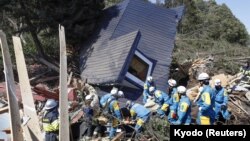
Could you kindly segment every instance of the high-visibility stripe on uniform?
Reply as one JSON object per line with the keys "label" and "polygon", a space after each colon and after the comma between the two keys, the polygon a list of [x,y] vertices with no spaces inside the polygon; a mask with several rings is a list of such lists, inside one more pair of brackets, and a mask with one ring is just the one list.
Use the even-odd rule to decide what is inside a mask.
{"label": "high-visibility stripe on uniform", "polygon": [[136,113],[135,111],[131,109],[130,111],[131,117],[133,117],[137,114]]}
{"label": "high-visibility stripe on uniform", "polygon": [[168,104],[163,104],[163,106],[161,108],[162,111],[166,112],[169,106]]}
{"label": "high-visibility stripe on uniform", "polygon": [[43,130],[46,132],[52,132],[60,130],[59,129],[59,120],[55,120],[51,123],[50,124],[48,119],[43,119]]}
{"label": "high-visibility stripe on uniform", "polygon": [[113,106],[114,110],[119,110],[120,109],[119,106],[118,102],[114,102]]}
{"label": "high-visibility stripe on uniform", "polygon": [[144,123],[144,121],[140,118],[138,119],[136,124],[140,126],[142,126]]}
{"label": "high-visibility stripe on uniform", "polygon": [[206,103],[204,104],[211,105],[211,101],[210,94],[206,92],[202,94],[202,100]]}
{"label": "high-visibility stripe on uniform", "polygon": [[183,102],[182,102],[180,106],[180,111],[183,112],[187,112],[187,110],[189,106],[187,103]]}
{"label": "high-visibility stripe on uniform", "polygon": [[200,119],[201,125],[210,125],[210,118],[206,116],[200,116]]}

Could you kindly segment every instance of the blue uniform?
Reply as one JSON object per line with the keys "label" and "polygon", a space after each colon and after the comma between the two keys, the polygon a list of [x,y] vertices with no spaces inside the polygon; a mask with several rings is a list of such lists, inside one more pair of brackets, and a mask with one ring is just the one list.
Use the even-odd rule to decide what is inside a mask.
{"label": "blue uniform", "polygon": [[143,99],[143,103],[145,104],[146,103],[149,96],[152,96],[152,94],[150,94],[149,89],[149,87],[154,86],[155,88],[155,86],[154,82],[151,82],[151,83],[147,81],[144,83]]}
{"label": "blue uniform", "polygon": [[122,118],[120,110],[119,104],[117,100],[112,100],[108,106],[109,106],[109,110],[110,114],[113,114],[111,115],[115,117],[114,119],[113,117],[112,124],[112,125],[109,135],[110,138],[113,138],[116,132],[119,121],[117,120],[122,120]]}
{"label": "blue uniform", "polygon": [[100,103],[102,107],[103,109],[108,101],[109,100],[115,99],[115,98],[112,94],[108,93],[109,94],[105,94],[105,95],[101,97],[100,102]]}
{"label": "blue uniform", "polygon": [[[228,120],[230,117],[230,115],[226,107],[228,102],[228,95],[226,91],[222,86],[220,89],[216,89],[216,88],[214,89],[215,97],[215,119],[218,119],[219,118],[219,114],[221,111],[221,113],[223,117],[223,118]],[[225,107],[224,109],[220,108],[222,107],[223,104]]]}
{"label": "blue uniform", "polygon": [[177,94],[177,89],[175,88],[173,88],[170,94],[171,94],[171,97],[169,101],[170,107],[170,111],[168,116],[168,120],[171,122],[176,121],[176,118],[178,117],[176,117],[178,105],[180,100],[180,97],[178,93]]}
{"label": "blue uniform", "polygon": [[186,96],[181,96],[180,102],[179,103],[177,112],[178,120],[173,123],[177,125],[183,124],[186,125],[190,125],[191,121],[191,103],[190,99]]}
{"label": "blue uniform", "polygon": [[214,93],[212,89],[209,85],[204,85],[203,90],[202,89],[201,94],[199,100],[197,101],[198,106],[201,107],[201,110],[199,110],[197,119],[197,123],[201,125],[209,125],[213,124],[213,123],[215,119],[215,113],[213,109],[215,102],[215,98]]}
{"label": "blue uniform", "polygon": [[157,112],[161,117],[165,117],[164,116],[167,111],[168,110],[170,97],[168,95],[162,91],[158,90],[157,90],[154,92],[155,102],[160,105],[160,107],[157,111]]}
{"label": "blue uniform", "polygon": [[54,108],[51,110],[46,111],[42,119],[43,127],[44,132],[45,130],[45,141],[58,141],[57,137],[59,133],[59,122],[58,118],[59,114],[57,108]]}
{"label": "blue uniform", "polygon": [[135,127],[135,131],[138,132],[142,131],[141,130],[142,125],[149,120],[150,115],[150,111],[146,108],[143,106],[139,104],[134,104],[130,109],[130,113],[132,118],[135,119],[137,118],[137,122]]}

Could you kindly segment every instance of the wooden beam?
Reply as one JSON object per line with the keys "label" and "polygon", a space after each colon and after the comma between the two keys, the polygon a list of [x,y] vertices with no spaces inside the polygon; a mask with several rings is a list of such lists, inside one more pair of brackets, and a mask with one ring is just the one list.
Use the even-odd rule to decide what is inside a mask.
{"label": "wooden beam", "polygon": [[0,109],[0,114],[5,113],[9,111],[8,109],[10,109],[8,107],[4,107]]}
{"label": "wooden beam", "polygon": [[59,140],[61,141],[70,140],[69,131],[69,120],[68,107],[68,103],[67,84],[67,65],[66,48],[66,44],[64,27],[60,25],[59,24],[59,29],[60,47],[60,81],[59,79],[60,87],[59,102],[60,108],[59,106],[60,116],[60,123],[59,136]]}
{"label": "wooden beam", "polygon": [[71,72],[68,79],[67,85],[69,86],[71,82],[72,78],[73,72]]}
{"label": "wooden beam", "polygon": [[122,139],[124,136],[125,132],[121,132],[115,136],[112,140],[113,141],[118,141],[122,140]]}
{"label": "wooden beam", "polygon": [[28,130],[26,129],[26,136],[25,136],[27,140],[34,140],[32,141],[39,140],[39,141],[43,140],[40,128],[38,122],[39,124],[39,121],[35,107],[34,102],[33,95],[31,89],[30,83],[27,70],[23,52],[21,41],[22,40],[18,37],[13,36],[14,51],[15,53],[17,68],[19,80],[20,87],[22,99],[23,107],[24,111],[24,115],[25,115],[31,118],[30,119],[27,124],[28,125],[23,127],[25,128],[29,128]]}
{"label": "wooden beam", "polygon": [[53,64],[40,57],[33,56],[34,58],[48,67],[53,70],[57,72],[59,72],[59,68]]}
{"label": "wooden beam", "polygon": [[10,120],[11,136],[11,140],[14,141],[23,141],[22,129],[21,126],[19,109],[16,95],[14,79],[12,65],[11,59],[5,33],[3,33],[0,29],[0,44],[2,52],[3,61],[4,67],[5,77],[7,92],[8,104]]}

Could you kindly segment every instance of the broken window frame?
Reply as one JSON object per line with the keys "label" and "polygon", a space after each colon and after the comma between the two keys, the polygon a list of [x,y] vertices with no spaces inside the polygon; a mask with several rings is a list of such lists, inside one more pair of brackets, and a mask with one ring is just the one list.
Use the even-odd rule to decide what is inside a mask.
{"label": "broken window frame", "polygon": [[[138,57],[148,65],[148,70],[146,78],[149,76],[150,76],[152,70],[153,64],[148,58],[146,58],[143,54],[136,50],[134,55],[136,55]],[[143,87],[143,86],[145,82],[141,80],[129,72],[127,71],[126,75],[124,75],[135,83]]]}

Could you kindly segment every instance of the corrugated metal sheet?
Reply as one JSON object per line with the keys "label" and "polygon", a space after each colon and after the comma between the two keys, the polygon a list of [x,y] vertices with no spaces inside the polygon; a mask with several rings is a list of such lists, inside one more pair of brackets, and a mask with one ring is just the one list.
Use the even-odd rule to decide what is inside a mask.
{"label": "corrugated metal sheet", "polygon": [[[135,48],[144,54],[149,60],[155,60],[155,66],[152,74],[156,82],[157,87],[162,90],[165,90],[167,86],[167,82],[169,74],[169,69],[172,59],[172,51],[174,47],[174,43],[178,18],[181,16],[184,7],[180,7],[176,9],[169,9],[157,6],[143,0],[125,0],[121,3],[105,10],[103,19],[100,23],[100,27],[95,34],[85,46],[81,60],[82,65],[81,69],[83,78],[87,77],[90,83],[97,84],[107,84],[115,82],[120,82],[125,76],[129,64]],[[141,36],[139,40],[135,40],[135,31],[140,31]],[[132,42],[135,42],[138,41],[137,46],[131,47]]]}

